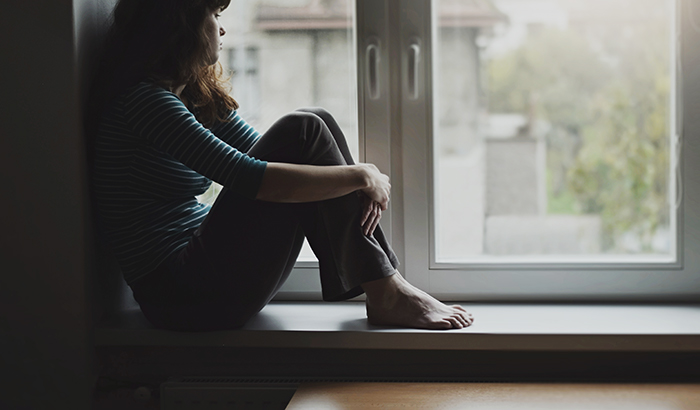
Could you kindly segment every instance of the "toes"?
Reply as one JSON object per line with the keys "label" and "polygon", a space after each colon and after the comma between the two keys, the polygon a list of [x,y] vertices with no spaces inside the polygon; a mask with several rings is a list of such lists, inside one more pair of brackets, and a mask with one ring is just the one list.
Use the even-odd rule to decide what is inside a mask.
{"label": "toes", "polygon": [[465,328],[466,326],[470,326],[473,324],[474,318],[470,315],[472,314],[464,313],[458,313],[457,316],[459,316],[461,320],[465,323]]}
{"label": "toes", "polygon": [[467,321],[469,326],[470,326],[473,324],[474,320],[473,316],[471,314],[467,313],[466,313],[461,316]]}
{"label": "toes", "polygon": [[460,311],[464,313],[467,313],[466,309],[464,308],[460,305],[452,305],[452,309],[453,308]]}
{"label": "toes", "polygon": [[453,305],[451,306],[455,312],[454,316],[458,316],[460,321],[462,322],[464,327],[466,327],[471,326],[474,320],[472,314],[468,313],[462,306],[458,305]]}
{"label": "toes", "polygon": [[464,326],[460,320],[457,317],[451,316],[445,319],[451,324],[453,328],[460,329],[464,327]]}
{"label": "toes", "polygon": [[459,314],[452,315],[459,321],[463,328],[464,327],[468,327],[470,324],[467,319],[463,316]]}

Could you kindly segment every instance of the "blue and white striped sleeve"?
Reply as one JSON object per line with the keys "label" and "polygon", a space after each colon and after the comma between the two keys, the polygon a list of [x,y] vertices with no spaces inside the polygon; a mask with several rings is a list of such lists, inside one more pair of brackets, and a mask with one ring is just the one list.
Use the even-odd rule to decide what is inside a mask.
{"label": "blue and white striped sleeve", "polygon": [[253,198],[257,195],[267,163],[250,157],[244,153],[228,144],[198,122],[195,117],[175,95],[153,84],[142,84],[126,96],[123,114],[127,123],[133,130],[135,134],[141,136],[154,146],[198,173],[246,197]]}
{"label": "blue and white striped sleeve", "polygon": [[259,133],[239,115],[237,111],[232,111],[228,117],[228,121],[218,123],[211,128],[212,132],[230,145],[243,152],[247,153],[250,149],[260,137]]}

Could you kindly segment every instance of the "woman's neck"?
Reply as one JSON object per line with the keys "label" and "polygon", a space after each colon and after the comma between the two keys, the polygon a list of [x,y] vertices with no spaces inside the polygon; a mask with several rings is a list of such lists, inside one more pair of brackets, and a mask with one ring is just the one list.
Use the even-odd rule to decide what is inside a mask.
{"label": "woman's neck", "polygon": [[184,89],[186,85],[181,85],[177,86],[171,87],[171,92],[172,92],[179,97],[181,97],[182,92]]}

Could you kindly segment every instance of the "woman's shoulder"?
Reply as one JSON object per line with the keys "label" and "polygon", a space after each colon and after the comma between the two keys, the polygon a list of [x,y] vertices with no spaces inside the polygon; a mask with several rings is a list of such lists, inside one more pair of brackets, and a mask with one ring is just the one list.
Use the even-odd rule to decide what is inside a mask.
{"label": "woman's shoulder", "polygon": [[157,97],[180,101],[180,99],[173,93],[152,79],[148,78],[126,89],[122,96],[125,100],[136,100],[151,97]]}
{"label": "woman's shoulder", "polygon": [[179,97],[154,81],[146,79],[128,88],[118,99],[118,104],[122,107],[122,111],[127,115],[153,111],[154,108],[159,107],[169,112],[178,113],[189,111]]}

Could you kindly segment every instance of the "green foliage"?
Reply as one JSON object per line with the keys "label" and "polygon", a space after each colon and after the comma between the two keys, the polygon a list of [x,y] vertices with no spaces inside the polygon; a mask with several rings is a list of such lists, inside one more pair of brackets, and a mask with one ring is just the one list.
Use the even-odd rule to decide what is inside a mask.
{"label": "green foliage", "polygon": [[[577,198],[568,190],[561,190],[560,192],[556,193],[551,190],[549,192],[547,204],[547,212],[550,214],[576,214],[580,213]],[[547,173],[548,187],[552,187],[552,180],[554,176],[550,169]]]}
{"label": "green foliage", "polygon": [[520,112],[525,113],[534,108],[537,115],[545,119],[556,120],[558,124],[576,130],[589,116],[579,110],[587,108],[579,102],[590,97],[593,91],[602,87],[609,75],[609,70],[601,63],[581,36],[573,32],[553,29],[548,29],[533,35],[522,47],[500,59],[492,60],[489,67],[489,108],[491,112]]}
{"label": "green foliage", "polygon": [[593,34],[584,31],[547,29],[530,35],[520,48],[489,62],[488,69],[489,109],[492,113],[522,113],[531,119],[544,120],[553,125],[547,136],[548,208],[549,213],[577,213],[600,214],[603,224],[603,250],[609,252],[625,252],[620,239],[625,235],[634,235],[646,253],[652,251],[652,239],[659,228],[669,227],[669,126],[670,60],[667,22],[661,17],[625,27],[628,36],[621,36],[622,28],[613,25],[600,28]]}
{"label": "green foliage", "polygon": [[604,248],[617,251],[623,251],[615,241],[621,234],[632,233],[638,237],[644,251],[650,252],[652,237],[658,228],[669,224],[668,190],[669,172],[669,143],[667,122],[668,82],[660,79],[656,82],[656,89],[650,90],[640,87],[632,92],[622,84],[612,84],[604,90],[605,99],[600,101],[597,116],[602,119],[585,128],[584,142],[573,167],[568,170],[569,189],[576,197],[584,213],[599,213],[602,217],[605,234]]}

